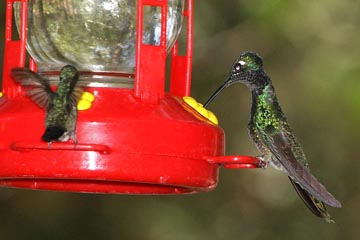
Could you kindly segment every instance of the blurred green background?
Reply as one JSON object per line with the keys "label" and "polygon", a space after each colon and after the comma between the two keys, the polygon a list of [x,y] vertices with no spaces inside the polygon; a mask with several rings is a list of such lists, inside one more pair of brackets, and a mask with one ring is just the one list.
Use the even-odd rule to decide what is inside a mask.
{"label": "blurred green background", "polygon": [[[273,170],[233,170],[221,169],[218,187],[213,192],[180,196],[154,196],[98,195],[24,190],[0,188],[0,239],[142,239],[146,240],[181,239],[310,239],[359,239],[360,209],[359,138],[360,132],[360,5],[358,1],[321,0],[317,1],[242,0],[228,1],[195,1],[195,39],[192,96],[202,102],[223,82],[235,57],[243,50],[254,50],[263,56],[266,70],[273,80],[279,100],[307,155],[312,171],[343,204],[342,209],[329,209],[337,224],[328,224],[312,215],[298,198],[284,173]],[[244,154],[259,155],[248,136],[246,128],[250,110],[250,94],[244,85],[234,85],[221,94],[210,107],[217,115],[226,133],[227,154]],[[5,1],[0,2],[0,36],[3,40]],[[0,49],[3,53],[2,39]]]}

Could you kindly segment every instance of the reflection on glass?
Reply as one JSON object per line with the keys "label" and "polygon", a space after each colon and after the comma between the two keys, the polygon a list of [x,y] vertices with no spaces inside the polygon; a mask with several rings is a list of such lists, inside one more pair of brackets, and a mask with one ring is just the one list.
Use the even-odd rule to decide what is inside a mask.
{"label": "reflection on glass", "polygon": [[[136,6],[136,0],[37,0],[28,1],[27,50],[36,62],[40,72],[57,71],[66,64],[72,64],[82,71],[103,72],[114,72],[130,74],[134,73],[135,59]],[[183,16],[184,0],[168,0],[167,49],[170,50],[179,34]],[[160,31],[161,7],[145,7],[144,12],[143,43],[158,45]],[[15,15],[17,23],[19,23],[19,12],[20,4],[15,3]],[[104,81],[108,81],[109,77],[105,77]]]}

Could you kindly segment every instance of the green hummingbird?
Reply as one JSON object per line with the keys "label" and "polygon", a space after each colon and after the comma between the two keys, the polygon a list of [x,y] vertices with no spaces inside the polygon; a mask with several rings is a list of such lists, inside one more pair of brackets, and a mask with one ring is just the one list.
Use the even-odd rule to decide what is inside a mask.
{"label": "green hummingbird", "polygon": [[271,80],[263,68],[263,62],[261,57],[253,52],[248,51],[240,54],[233,64],[229,76],[226,80],[214,93],[204,105],[206,108],[210,102],[214,100],[221,91],[231,85],[237,83],[243,83],[250,89],[252,96],[251,116],[248,126],[249,135],[262,155],[258,158],[265,163],[269,163],[277,169],[287,173],[291,183],[302,200],[312,213],[330,223],[334,222],[327,210],[325,204],[334,207],[340,208],[341,204],[310,172],[309,166],[302,148],[287,120],[281,108],[278,100]]}
{"label": "green hummingbird", "polygon": [[79,79],[79,74],[76,68],[71,65],[65,65],[60,71],[60,79],[56,91],[53,91],[49,83],[49,80],[38,74],[26,68],[16,68],[12,69],[11,74],[14,80],[24,86],[28,96],[41,107],[46,109],[45,127],[45,131],[41,138],[44,141],[49,143],[56,141],[67,142],[70,138],[76,144],[77,142],[76,137],[77,107],[77,103],[83,91],[82,89],[76,86]]}

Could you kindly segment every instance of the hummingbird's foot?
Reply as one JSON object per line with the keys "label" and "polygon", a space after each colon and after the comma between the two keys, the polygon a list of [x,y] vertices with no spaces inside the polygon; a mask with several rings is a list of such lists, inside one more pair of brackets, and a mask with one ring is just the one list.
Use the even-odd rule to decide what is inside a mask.
{"label": "hummingbird's foot", "polygon": [[258,166],[263,169],[267,169],[268,165],[268,161],[264,160],[264,156],[259,156],[255,157],[259,160],[259,162]]}
{"label": "hummingbird's foot", "polygon": [[75,150],[76,148],[78,143],[76,139],[73,139],[74,147]]}
{"label": "hummingbird's foot", "polygon": [[51,148],[51,144],[52,142],[50,140],[48,143],[47,141],[48,147],[49,151]]}
{"label": "hummingbird's foot", "polygon": [[74,145],[74,149],[76,149],[78,143],[75,133],[76,132],[72,132],[70,136],[70,139],[73,141]]}

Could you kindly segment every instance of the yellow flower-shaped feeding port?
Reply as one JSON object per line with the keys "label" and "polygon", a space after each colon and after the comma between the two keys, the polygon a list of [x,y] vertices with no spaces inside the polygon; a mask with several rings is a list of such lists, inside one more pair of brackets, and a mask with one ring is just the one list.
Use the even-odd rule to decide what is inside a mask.
{"label": "yellow flower-shaped feeding port", "polygon": [[92,93],[88,92],[83,92],[83,93],[79,101],[78,100],[77,109],[80,110],[87,110],[92,106],[92,102],[93,102],[95,97]]}
{"label": "yellow flower-shaped feeding port", "polygon": [[187,96],[186,96],[182,98],[184,99],[183,100],[200,114],[211,122],[216,125],[218,125],[218,120],[214,113],[210,111],[205,108],[204,108],[202,104],[197,102],[194,98]]}
{"label": "yellow flower-shaped feeding port", "polygon": [[1,91],[0,94],[0,98],[3,97],[3,93]]}

